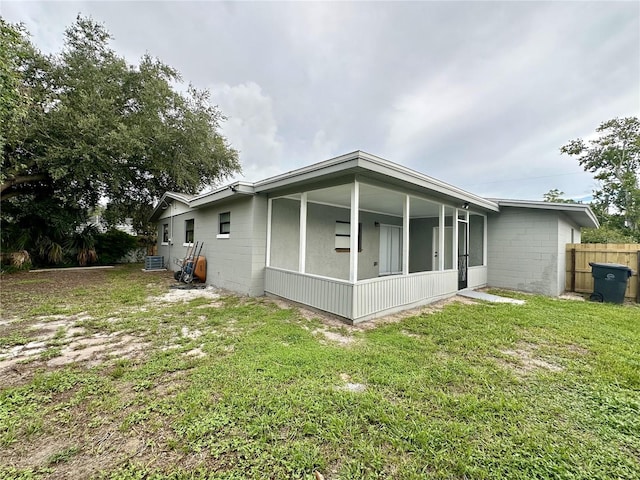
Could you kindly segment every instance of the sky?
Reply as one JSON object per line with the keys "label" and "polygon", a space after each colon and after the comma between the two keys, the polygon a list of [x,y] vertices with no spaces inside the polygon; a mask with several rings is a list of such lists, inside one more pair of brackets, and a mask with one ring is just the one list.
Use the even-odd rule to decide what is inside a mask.
{"label": "sky", "polygon": [[25,23],[34,43],[46,54],[61,51],[64,31],[80,13],[104,24],[113,36],[112,47],[134,65],[146,52],[179,70],[186,83],[211,91],[212,99],[227,117],[221,131],[239,152],[244,173],[237,179],[255,181],[356,150],[366,151],[485,197],[542,200],[543,194],[556,188],[566,193],[564,197],[588,201],[596,184],[591,174],[584,172],[575,158],[560,154],[560,147],[575,138],[593,139],[598,125],[614,117],[640,116],[640,2],[528,2],[506,1],[484,2],[141,2],[23,2],[0,0],[0,13],[7,21]]}

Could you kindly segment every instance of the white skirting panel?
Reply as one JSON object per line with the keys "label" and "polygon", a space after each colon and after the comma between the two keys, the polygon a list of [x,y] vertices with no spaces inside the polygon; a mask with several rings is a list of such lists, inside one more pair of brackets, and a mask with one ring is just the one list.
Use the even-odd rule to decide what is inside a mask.
{"label": "white skirting panel", "polygon": [[348,282],[278,269],[267,266],[265,280],[265,292],[275,295],[344,317],[352,319],[353,285]]}
{"label": "white skirting panel", "polygon": [[468,288],[474,288],[483,287],[487,285],[488,269],[486,266],[479,266],[477,267],[470,267],[468,270]]}
{"label": "white skirting panel", "polygon": [[271,267],[266,267],[265,292],[341,316],[356,322],[384,314],[427,303],[456,293],[458,285],[457,271],[433,272],[426,272],[407,275],[394,275],[366,280],[353,284],[340,280],[320,277]]}
{"label": "white skirting panel", "polygon": [[374,316],[378,313],[393,310],[398,310],[405,306],[410,307],[414,305],[424,304],[442,297],[453,294],[457,291],[458,281],[457,271],[446,271],[444,272],[425,272],[406,275],[395,275],[368,280],[357,283],[354,287],[354,310],[352,319],[356,321]]}

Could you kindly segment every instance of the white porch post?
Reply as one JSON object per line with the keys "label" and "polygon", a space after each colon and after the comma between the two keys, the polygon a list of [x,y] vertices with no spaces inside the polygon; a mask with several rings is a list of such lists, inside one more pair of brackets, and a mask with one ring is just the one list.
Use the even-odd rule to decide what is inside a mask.
{"label": "white porch post", "polygon": [[440,227],[438,232],[439,236],[438,241],[439,243],[437,251],[439,252],[438,257],[438,271],[444,271],[445,267],[445,254],[446,250],[445,245],[445,205],[441,203],[440,208],[439,223],[439,227]]}
{"label": "white porch post", "polygon": [[409,275],[409,235],[410,213],[410,199],[409,195],[405,195],[404,207],[403,216],[403,237],[402,260],[402,275]]}
{"label": "white porch post", "polygon": [[300,206],[300,222],[299,233],[300,231],[299,240],[299,266],[298,271],[301,273],[305,273],[306,251],[306,237],[307,215],[307,193],[304,191],[301,195]]}
{"label": "white porch post", "polygon": [[272,211],[272,205],[273,199],[269,197],[267,207],[267,218],[266,241],[266,252],[265,263],[266,267],[270,267],[270,261],[271,239],[271,233]]}
{"label": "white porch post", "polygon": [[488,220],[486,215],[483,215],[483,266],[487,266],[487,260],[488,248],[487,241],[488,237],[487,228],[488,224]]}
{"label": "white porch post", "polygon": [[453,267],[455,270],[459,270],[459,261],[458,254],[459,256],[458,247],[459,224],[458,215],[458,210],[454,208],[453,227]]}
{"label": "white porch post", "polygon": [[351,189],[350,222],[350,272],[349,276],[350,282],[354,283],[357,281],[358,265],[358,233],[359,211],[359,182],[355,179]]}

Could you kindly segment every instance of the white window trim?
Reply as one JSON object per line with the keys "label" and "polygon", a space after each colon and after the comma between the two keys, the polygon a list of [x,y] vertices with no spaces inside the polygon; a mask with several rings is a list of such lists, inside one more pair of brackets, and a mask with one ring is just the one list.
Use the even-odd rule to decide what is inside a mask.
{"label": "white window trim", "polygon": [[[165,228],[166,226],[167,230],[167,234],[169,230],[169,223],[165,223],[163,224],[162,225],[162,238],[164,238]],[[169,237],[168,241],[161,241],[161,246],[168,246],[170,242],[171,239]]]}
{"label": "white window trim", "polygon": [[193,247],[194,243],[189,243],[185,242],[184,244],[183,242],[183,247]]}
{"label": "white window trim", "polygon": [[216,237],[218,239],[228,239],[230,238],[230,234],[217,234]]}

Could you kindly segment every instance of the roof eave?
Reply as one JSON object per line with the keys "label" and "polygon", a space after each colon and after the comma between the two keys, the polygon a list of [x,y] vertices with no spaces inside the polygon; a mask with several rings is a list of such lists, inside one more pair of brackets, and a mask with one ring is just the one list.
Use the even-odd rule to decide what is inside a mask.
{"label": "roof eave", "polygon": [[362,151],[357,151],[266,179],[255,183],[255,192],[268,192],[301,183],[311,182],[320,178],[343,173],[360,173],[373,172],[391,177],[401,182],[436,192],[442,195],[463,203],[468,203],[486,210],[495,212],[499,211],[499,205],[494,202],[415,171]]}
{"label": "roof eave", "polygon": [[[174,192],[168,192],[164,193],[156,204],[151,214],[148,219],[151,223],[157,220],[161,212],[167,208],[168,204],[172,201],[176,200],[188,206],[190,202],[190,198],[184,195]],[[164,203],[165,207],[161,208]]]}
{"label": "roof eave", "polygon": [[508,207],[525,208],[556,211],[563,212],[571,217],[580,227],[591,228],[599,228],[600,224],[597,218],[589,206],[584,204],[562,203],[557,203],[538,201],[517,200],[507,199],[490,199],[497,202],[500,207]]}
{"label": "roof eave", "polygon": [[198,196],[191,200],[189,204],[192,208],[198,208],[219,202],[235,196],[248,195],[255,195],[255,190],[253,184],[245,182],[235,182],[215,190]]}

